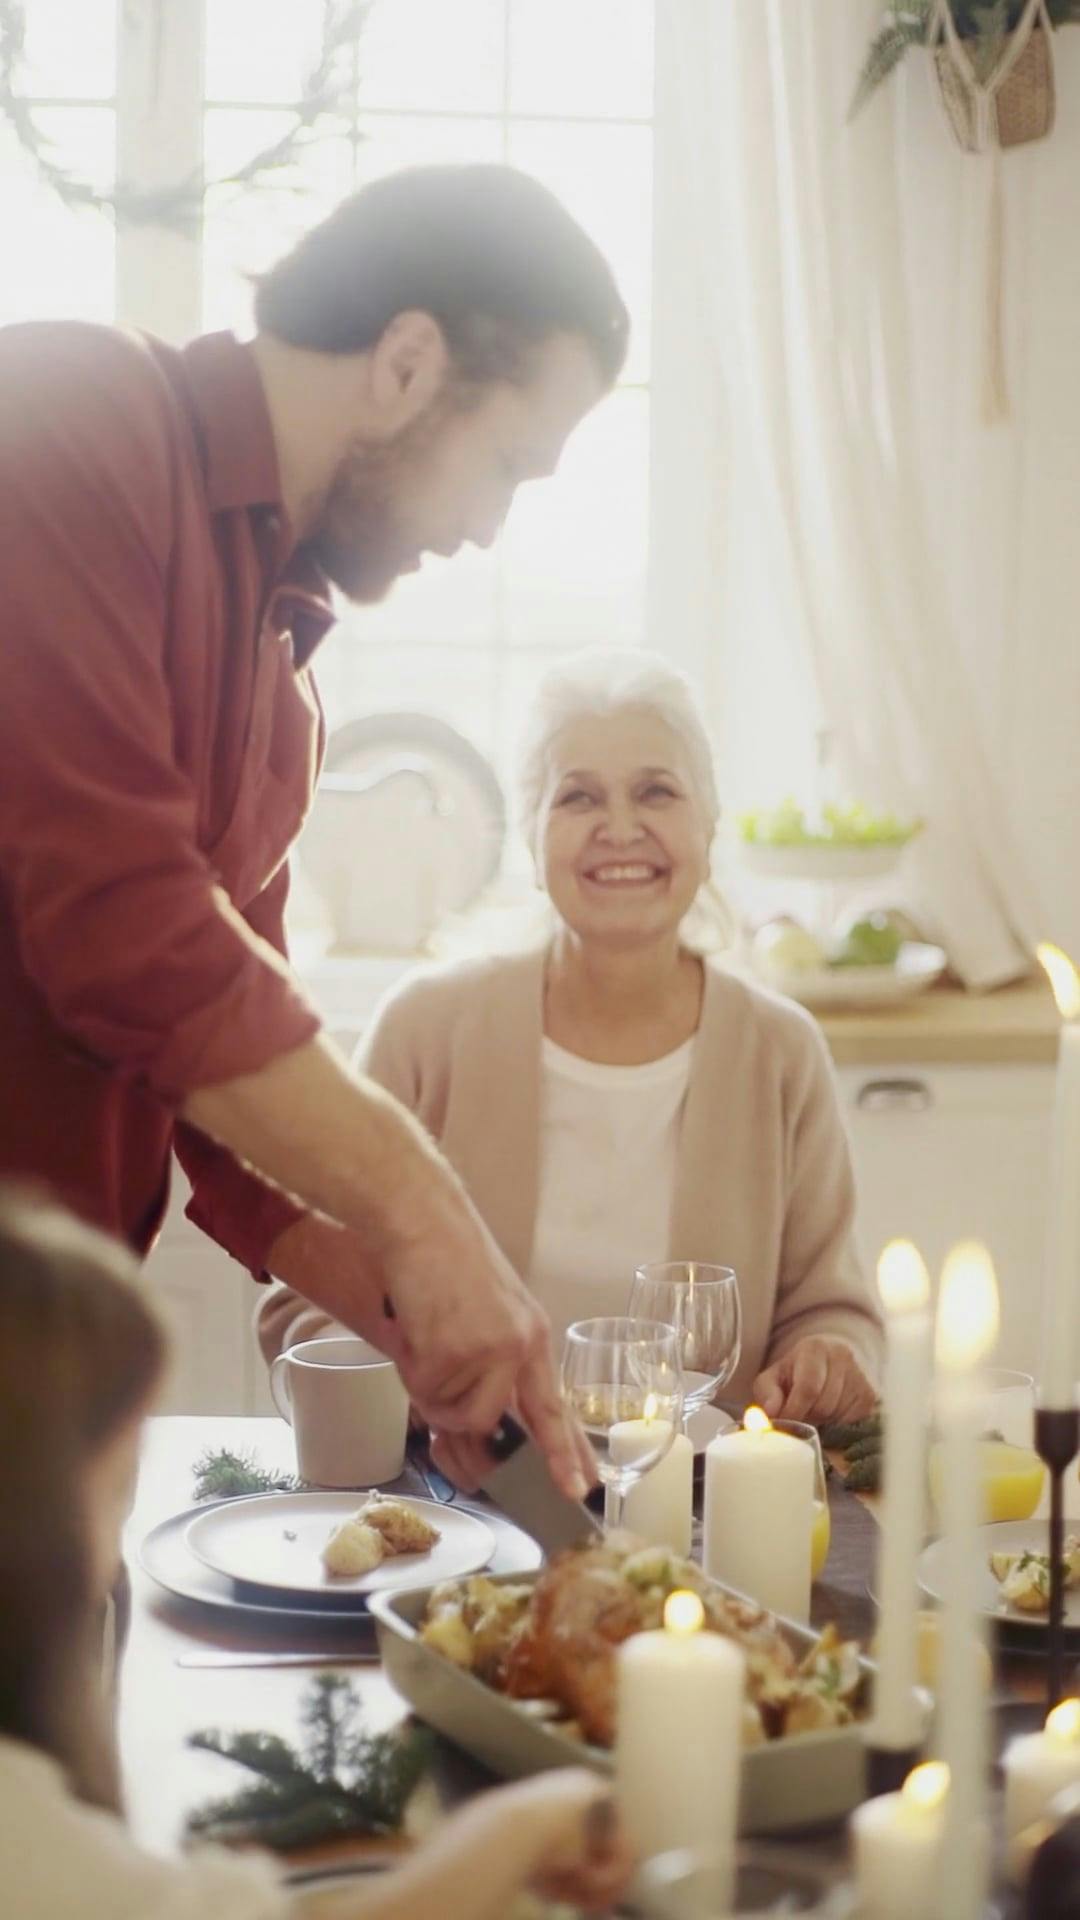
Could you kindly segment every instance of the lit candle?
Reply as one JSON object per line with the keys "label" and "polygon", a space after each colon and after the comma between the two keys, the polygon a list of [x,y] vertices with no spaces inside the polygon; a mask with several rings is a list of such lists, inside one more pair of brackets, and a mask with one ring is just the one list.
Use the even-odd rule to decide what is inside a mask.
{"label": "lit candle", "polygon": [[773,1611],[800,1620],[809,1616],[815,1461],[812,1449],[802,1440],[774,1429],[762,1408],[749,1407],[741,1429],[717,1435],[706,1450],[704,1510],[704,1565],[709,1576],[746,1594]]}
{"label": "lit candle", "polygon": [[1026,1828],[1044,1817],[1056,1795],[1066,1788],[1080,1783],[1080,1699],[1070,1698],[1062,1702],[1049,1713],[1043,1731],[1013,1739],[1004,1753],[1006,1836],[1011,1841]]}
{"label": "lit candle", "polygon": [[1051,1157],[1051,1182],[1043,1302],[1043,1349],[1040,1385],[1040,1405],[1053,1410],[1070,1410],[1075,1406],[1078,1363],[1077,1338],[1080,1309],[1080,1057],[1080,978],[1068,957],[1058,948],[1043,942],[1037,949],[1038,958],[1049,976],[1063,1024],[1060,1030]]}
{"label": "lit candle", "polygon": [[949,1784],[948,1768],[938,1761],[922,1764],[909,1773],[900,1791],[867,1800],[852,1815],[849,1829],[853,1845],[859,1920],[909,1920],[934,1913],[937,1899],[945,1805]]}
{"label": "lit candle", "polygon": [[679,1590],[667,1597],[663,1629],[635,1634],[620,1645],[617,1655],[616,1789],[624,1827],[641,1859],[683,1847],[708,1854],[720,1872],[733,1878],[745,1681],[745,1657],[734,1641],[702,1629],[705,1611],[697,1594]]}
{"label": "lit candle", "polygon": [[886,1312],[887,1346],[883,1390],[885,1448],[877,1585],[879,1602],[878,1659],[872,1737],[875,1746],[893,1752],[916,1748],[922,1736],[921,1713],[917,1692],[917,1648],[919,1593],[916,1567],[923,1536],[925,1456],[930,1370],[929,1278],[921,1255],[910,1241],[893,1241],[883,1250],[878,1267],[878,1285]]}
{"label": "lit candle", "polygon": [[998,1324],[997,1286],[992,1263],[984,1247],[971,1241],[953,1248],[946,1260],[940,1284],[936,1331],[938,1377],[937,1412],[941,1451],[944,1598],[937,1709],[937,1749],[949,1768],[950,1784],[942,1845],[940,1907],[941,1920],[975,1920],[982,1912],[986,1893],[985,1856],[981,1841],[985,1808],[987,1755],[978,1586],[984,1566],[977,1539],[982,1503],[977,1438],[985,1423],[985,1390],[980,1370],[996,1339]]}
{"label": "lit candle", "polygon": [[[651,1544],[665,1546],[685,1557],[690,1551],[692,1538],[693,1448],[688,1436],[676,1432],[667,1451],[630,1490],[625,1501],[622,1524]],[[618,1422],[609,1431],[609,1447],[612,1460],[624,1465],[643,1457],[651,1457],[658,1445],[666,1445],[671,1434],[671,1423],[655,1418],[655,1397],[646,1397],[644,1418]]]}

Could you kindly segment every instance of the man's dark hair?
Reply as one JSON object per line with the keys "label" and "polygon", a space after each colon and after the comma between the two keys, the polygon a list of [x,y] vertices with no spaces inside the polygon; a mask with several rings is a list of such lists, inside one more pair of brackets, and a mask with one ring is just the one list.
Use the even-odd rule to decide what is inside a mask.
{"label": "man's dark hair", "polygon": [[599,249],[555,197],[535,179],[505,165],[477,164],[417,167],[380,178],[347,199],[258,281],[254,313],[259,328],[299,347],[330,353],[360,352],[374,344],[397,313],[414,309],[430,313],[440,324],[460,374],[470,381],[520,377],[530,348],[562,330],[585,337],[606,380],[613,384],[625,358],[629,320],[612,274]]}

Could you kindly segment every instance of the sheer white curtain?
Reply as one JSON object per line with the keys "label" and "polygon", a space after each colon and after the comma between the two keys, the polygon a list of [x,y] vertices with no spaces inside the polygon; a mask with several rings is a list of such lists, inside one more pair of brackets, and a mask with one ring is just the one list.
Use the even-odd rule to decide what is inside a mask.
{"label": "sheer white curtain", "polygon": [[851,126],[846,119],[855,77],[881,10],[877,0],[680,0],[667,17],[677,140],[705,310],[727,390],[718,570],[721,614],[713,697],[728,714],[729,781],[746,801],[772,799],[818,723],[832,728],[846,784],[859,795],[926,816],[930,828],[909,855],[906,895],[971,986],[988,986],[1022,972],[1033,940],[1048,936],[1080,952],[1080,416],[1080,28],[1058,34],[1059,121],[1049,140],[1005,155],[1007,364],[1012,417],[990,429],[978,419],[989,162],[960,155],[943,123],[924,56],[916,52]]}

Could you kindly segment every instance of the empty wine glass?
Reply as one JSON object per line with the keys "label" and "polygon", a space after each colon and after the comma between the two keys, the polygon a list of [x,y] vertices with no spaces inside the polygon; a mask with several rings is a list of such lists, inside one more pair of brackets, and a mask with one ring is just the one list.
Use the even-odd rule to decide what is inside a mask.
{"label": "empty wine glass", "polygon": [[625,1317],[607,1317],[573,1323],[566,1332],[562,1360],[562,1392],[588,1436],[596,1455],[599,1476],[605,1488],[605,1526],[620,1526],[626,1497],[631,1487],[666,1455],[682,1422],[683,1390],[679,1335],[670,1325]]}
{"label": "empty wine glass", "polygon": [[629,1315],[665,1323],[678,1331],[684,1380],[684,1426],[694,1412],[712,1401],[718,1390],[733,1376],[741,1354],[741,1306],[736,1275],[729,1267],[693,1261],[644,1264],[636,1269],[628,1306]]}

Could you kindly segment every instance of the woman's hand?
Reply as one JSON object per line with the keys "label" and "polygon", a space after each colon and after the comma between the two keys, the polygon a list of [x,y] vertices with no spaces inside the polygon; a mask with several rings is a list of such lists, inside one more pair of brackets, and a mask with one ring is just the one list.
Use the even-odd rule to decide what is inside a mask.
{"label": "woman's hand", "polygon": [[612,1906],[629,1883],[635,1864],[628,1843],[620,1831],[609,1784],[582,1767],[549,1771],[492,1796],[492,1813],[497,1802],[503,1817],[513,1821],[533,1853],[532,1884],[547,1898],[598,1912]]}
{"label": "woman's hand", "polygon": [[751,1396],[769,1416],[819,1424],[856,1421],[870,1413],[878,1400],[878,1389],[864,1372],[852,1348],[842,1339],[811,1334],[800,1341],[785,1357],[761,1372],[752,1385]]}

